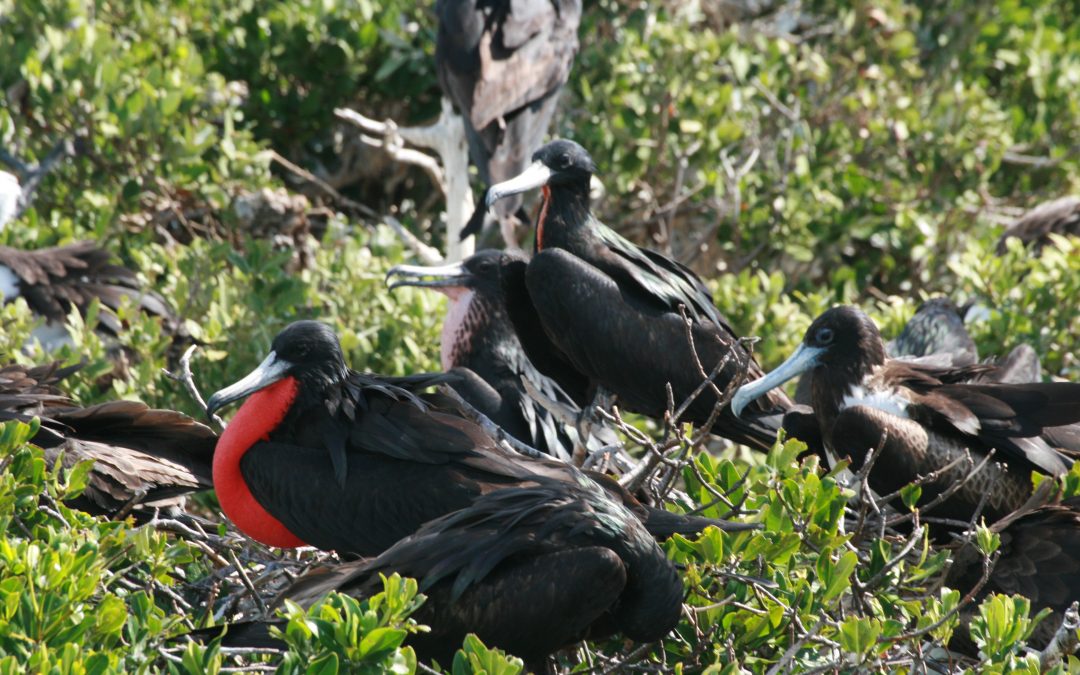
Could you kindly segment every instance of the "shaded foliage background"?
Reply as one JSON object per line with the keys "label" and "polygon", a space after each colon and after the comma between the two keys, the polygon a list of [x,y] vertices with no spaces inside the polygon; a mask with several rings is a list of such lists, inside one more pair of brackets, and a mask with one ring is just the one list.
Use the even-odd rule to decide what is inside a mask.
{"label": "shaded foliage background", "polygon": [[[1050,375],[1078,379],[1080,243],[1062,240],[1034,258],[1015,245],[1001,258],[992,253],[1002,225],[1039,201],[1080,190],[1080,16],[1049,0],[814,2],[619,2],[586,2],[580,53],[560,104],[555,133],[578,140],[594,155],[607,191],[594,208],[617,231],[687,262],[709,279],[718,304],[741,333],[762,336],[755,349],[766,368],[780,362],[816,314],[836,302],[858,302],[891,338],[926,295],[941,293],[986,304],[990,318],[971,326],[983,354],[999,356],[1019,342],[1033,343]],[[333,107],[350,105],[370,116],[420,124],[438,112],[432,8],[403,0],[185,1],[0,0],[0,146],[28,163],[39,161],[62,140],[74,143],[74,154],[45,178],[28,213],[0,235],[0,243],[29,248],[94,238],[140,271],[147,283],[171,301],[206,347],[195,371],[207,392],[235,380],[255,364],[279,328],[297,318],[318,317],[337,327],[352,366],[394,374],[436,368],[441,300],[413,290],[386,293],[382,273],[408,254],[377,215],[389,213],[438,246],[442,204],[422,171],[395,165],[332,120]],[[883,665],[907,628],[942,613],[951,595],[916,605],[905,595],[941,566],[930,556],[875,590],[874,601],[852,604],[851,575],[874,575],[872,559],[888,560],[893,543],[862,559],[835,532],[841,492],[807,467],[759,463],[746,482],[768,526],[765,536],[670,542],[671,555],[690,564],[687,583],[704,599],[736,595],[739,602],[691,613],[675,639],[643,656],[671,667],[769,670],[791,645],[792,626],[818,614],[833,617],[820,634],[858,663]],[[27,511],[54,479],[15,436],[5,444],[8,492],[1,586],[0,669],[11,669],[32,654],[57,672],[100,672],[108,668],[149,668],[162,635],[179,630],[180,612],[151,593],[111,587],[107,570],[125,566],[168,584],[214,574],[203,554],[144,529],[95,522],[57,507],[58,520]],[[72,316],[76,344],[60,357],[89,360],[72,393],[84,403],[125,396],[194,413],[195,405],[163,374],[169,343],[155,322],[129,311],[130,330],[120,339],[141,356],[124,371],[103,379],[113,367],[98,336]],[[89,581],[21,614],[25,581],[47,553]],[[244,217],[244,200],[264,189],[303,198],[285,210],[301,227],[282,240],[270,224]],[[0,356],[29,363],[48,357],[22,348],[35,322],[23,303],[0,307]],[[744,465],[701,455],[687,478],[692,498],[714,502],[698,474],[718,490],[733,488]],[[114,599],[128,607],[121,623],[33,633],[55,616],[80,616],[82,602],[108,608]],[[297,636],[293,664],[361,662],[372,653],[317,646]],[[721,567],[780,583],[770,599],[751,586],[709,575]],[[210,672],[223,655],[193,648],[174,669]],[[303,167],[352,200],[346,204],[287,168],[282,158]],[[1014,638],[984,667],[1020,667]],[[786,664],[813,667],[812,643]],[[813,523],[825,534],[794,536],[793,523]],[[386,612],[379,625],[401,631],[402,616]],[[397,641],[386,653],[407,672]],[[343,604],[326,613],[372,612]],[[1002,619],[1001,635],[1019,625]]]}

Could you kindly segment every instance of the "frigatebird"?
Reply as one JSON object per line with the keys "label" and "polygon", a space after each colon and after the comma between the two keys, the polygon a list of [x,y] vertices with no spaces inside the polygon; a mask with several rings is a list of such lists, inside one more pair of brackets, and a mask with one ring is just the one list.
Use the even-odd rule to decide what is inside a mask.
{"label": "frigatebird", "polygon": [[887,345],[887,351],[893,357],[923,357],[933,355],[945,355],[949,357],[952,366],[968,366],[978,362],[978,352],[974,341],[966,329],[964,321],[968,306],[961,307],[947,297],[934,297],[923,302],[895,339]]}
{"label": "frigatebird", "polygon": [[504,448],[479,425],[461,415],[446,397],[419,395],[422,390],[438,384],[452,384],[458,376],[440,373],[393,378],[355,372],[347,368],[337,337],[329,327],[316,321],[298,321],[286,327],[272,342],[270,354],[246,378],[213,394],[206,404],[210,413],[229,402],[248,397],[221,437],[215,451],[213,477],[223,511],[244,533],[266,544],[283,547],[307,545],[348,554],[377,555],[430,520],[469,506],[480,496],[504,487],[529,486],[543,476],[593,488],[636,512],[654,536],[699,531],[708,525],[744,530],[755,526],[681,515],[642,505],[605,476],[590,476],[561,461],[524,457]]}
{"label": "frigatebird", "polygon": [[[524,170],[532,153],[540,146],[550,125],[560,91],[567,80],[578,45],[577,33],[582,11],[581,0],[438,0],[435,11],[439,22],[435,53],[438,80],[444,93],[463,114],[471,158],[486,187],[507,180]],[[508,228],[507,217],[520,209],[520,197],[502,204],[498,213],[501,226]],[[502,229],[508,245],[513,241],[511,229]]]}
{"label": "frigatebird", "polygon": [[1038,205],[1009,227],[1001,236],[997,245],[997,253],[1001,256],[1007,249],[1006,241],[1010,238],[1018,238],[1026,245],[1032,245],[1037,254],[1050,240],[1049,234],[1080,236],[1080,196],[1066,196]]}
{"label": "frigatebird", "polygon": [[93,299],[100,301],[99,328],[107,335],[118,336],[124,328],[116,313],[125,297],[146,314],[161,318],[164,331],[175,334],[180,328],[180,321],[161,296],[143,287],[134,272],[112,262],[112,255],[89,240],[68,245],[32,250],[22,250],[0,245],[0,293],[5,303],[21,296],[32,311],[47,321],[42,330],[34,332],[48,349],[69,339],[63,324],[73,307],[85,314]]}
{"label": "frigatebird", "polygon": [[[30,309],[46,321],[46,325],[35,331],[35,335],[48,350],[69,339],[64,323],[72,308],[77,308],[84,316],[92,300],[99,300],[102,310],[99,314],[100,327],[106,334],[118,335],[123,327],[115,312],[125,297],[130,298],[135,306],[152,316],[160,317],[167,332],[176,333],[180,327],[180,322],[162,297],[141,287],[134,272],[113,263],[111,255],[91,242],[86,241],[73,244],[33,250],[22,250],[0,245],[0,301],[5,303],[23,297]],[[0,230],[16,215],[25,198],[24,192],[14,174],[0,171]]]}
{"label": "frigatebird", "polygon": [[916,478],[941,469],[968,450],[976,463],[994,449],[994,463],[987,463],[977,475],[968,477],[970,467],[960,462],[923,485],[919,505],[930,502],[956,482],[971,478],[936,509],[934,516],[967,521],[979,510],[985,496],[985,516],[997,520],[1023,505],[1031,493],[1031,471],[1057,475],[1068,471],[1073,458],[1051,447],[1044,437],[1046,429],[1080,422],[1080,383],[987,384],[970,382],[973,373],[984,367],[946,368],[900,359],[888,359],[876,324],[856,307],[841,306],[826,311],[812,323],[799,347],[785,362],[767,375],[738,389],[731,406],[737,415],[751,401],[800,373],[812,371],[813,408],[825,447],[837,458],[849,457],[855,470],[862,466],[870,452],[882,446],[869,477],[870,487],[880,494],[891,494]]}
{"label": "frigatebird", "polygon": [[182,506],[184,494],[211,488],[211,463],[217,436],[210,428],[178,412],[152,409],[140,402],[121,400],[81,407],[61,392],[58,383],[77,369],[79,365],[64,367],[53,363],[34,367],[13,364],[0,368],[0,422],[11,420],[26,422],[37,416],[42,424],[30,442],[43,449],[46,461],[51,465],[60,460],[67,470],[83,460],[94,460],[83,495],[72,500],[69,505],[96,515],[125,515],[148,516],[158,509],[174,509]]}
{"label": "frigatebird", "polygon": [[[985,584],[961,615],[964,625],[969,622],[982,600],[991,593],[1022,595],[1030,600],[1033,615],[1046,607],[1054,612],[1039,624],[1027,642],[1037,649],[1044,649],[1061,623],[1063,614],[1075,600],[1080,599],[1080,497],[1069,498],[1059,503],[1042,503],[1042,495],[1035,495],[1024,507],[989,527],[1000,536],[1000,544],[997,559]],[[979,586],[985,572],[984,556],[970,540],[956,550],[945,580],[946,585],[966,593]],[[957,631],[949,645],[950,650],[977,655],[978,648],[969,642],[963,631]]]}
{"label": "frigatebird", "polygon": [[[461,262],[437,267],[399,265],[388,271],[387,280],[394,279],[389,288],[412,286],[431,288],[446,294],[450,302],[441,337],[441,368],[463,376],[454,387],[466,401],[512,436],[541,451],[564,460],[570,459],[580,438],[577,426],[565,424],[526,391],[526,381],[540,394],[561,407],[566,413],[576,415],[589,400],[587,380],[559,357],[559,353],[546,340],[535,319],[525,282],[527,259],[519,252],[487,249]],[[616,442],[616,437],[595,426],[584,445],[594,449]],[[530,356],[540,356],[543,369],[534,364]],[[521,342],[523,338],[532,344],[528,352]]]}
{"label": "frigatebird", "polygon": [[[364,598],[383,590],[380,575],[399,574],[417,579],[427,600],[412,617],[432,630],[408,638],[423,662],[435,659],[447,666],[467,633],[476,633],[485,643],[524,658],[530,672],[548,672],[547,656],[575,641],[601,638],[616,632],[638,642],[658,641],[678,623],[684,589],[675,568],[633,514],[595,490],[559,480],[538,478],[532,486],[507,488],[479,497],[472,505],[431,522],[374,558],[316,570],[297,580],[280,594],[278,604],[288,599],[306,607],[314,604],[332,590]],[[268,623],[249,623],[230,626],[225,639],[229,646],[281,647],[280,643],[269,638]]]}
{"label": "frigatebird", "polygon": [[[489,207],[502,198],[536,188],[543,190],[543,203],[537,220],[534,255],[526,271],[526,284],[533,308],[547,337],[571,365],[594,385],[616,395],[624,409],[662,419],[668,407],[667,384],[671,385],[677,407],[704,384],[688,338],[690,332],[704,373],[719,369],[713,379],[721,391],[744,373],[753,378],[763,372],[713,303],[711,294],[699,277],[683,265],[656,252],[636,246],[598,221],[589,210],[589,179],[597,171],[592,159],[578,143],[557,139],[534,153],[533,162],[520,176],[489,188],[486,201]],[[726,406],[711,429],[719,435],[760,448],[772,446],[781,413],[792,404],[783,392],[771,392],[763,403],[756,403],[744,418],[736,418]],[[708,386],[703,388],[681,419],[701,425],[710,419],[718,399]],[[684,311],[690,324],[689,331],[680,311]]]}

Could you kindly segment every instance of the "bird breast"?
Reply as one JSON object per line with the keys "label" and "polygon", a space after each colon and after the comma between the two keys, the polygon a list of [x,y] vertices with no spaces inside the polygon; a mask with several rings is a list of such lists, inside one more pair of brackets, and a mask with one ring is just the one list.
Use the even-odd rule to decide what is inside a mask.
{"label": "bird breast", "polygon": [[910,401],[899,389],[875,389],[862,385],[853,385],[843,398],[840,406],[841,410],[851,407],[860,406],[871,407],[905,419],[909,419],[908,408]]}
{"label": "bird breast", "polygon": [[461,289],[453,288],[445,291],[449,301],[448,311],[443,323],[440,348],[441,365],[443,369],[447,371],[458,365],[460,361],[470,349],[475,320],[474,314],[471,310],[474,304],[475,292],[470,289]]}

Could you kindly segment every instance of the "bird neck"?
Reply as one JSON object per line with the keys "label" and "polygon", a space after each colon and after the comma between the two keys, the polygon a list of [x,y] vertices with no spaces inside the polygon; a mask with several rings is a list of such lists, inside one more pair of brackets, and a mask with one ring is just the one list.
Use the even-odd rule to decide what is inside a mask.
{"label": "bird neck", "polygon": [[212,469],[214,486],[223,511],[241,531],[250,537],[267,545],[289,548],[306,545],[264,508],[253,496],[244,479],[240,464],[247,451],[257,443],[268,439],[270,434],[285,418],[297,397],[300,384],[291,375],[249,396],[220,437],[215,450]]}
{"label": "bird neck", "polygon": [[867,387],[874,373],[884,362],[884,346],[878,339],[878,349],[860,349],[848,354],[846,358],[821,364],[812,371],[812,403],[826,437],[844,404],[845,397],[849,396],[858,387]]}
{"label": "bird neck", "polygon": [[588,183],[583,184],[576,183],[542,187],[543,201],[537,221],[534,253],[547,248],[563,248],[572,251],[576,242],[584,237],[591,218],[589,203]]}

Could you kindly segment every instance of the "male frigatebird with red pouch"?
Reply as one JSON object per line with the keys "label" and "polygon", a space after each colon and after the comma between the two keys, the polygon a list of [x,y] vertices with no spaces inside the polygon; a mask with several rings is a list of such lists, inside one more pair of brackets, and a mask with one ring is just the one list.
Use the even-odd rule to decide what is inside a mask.
{"label": "male frigatebird with red pouch", "polygon": [[[595,386],[616,395],[622,408],[660,419],[668,409],[666,385],[670,383],[676,407],[698,390],[703,381],[691,348],[680,306],[688,317],[697,355],[706,374],[719,369],[713,380],[722,392],[743,373],[752,379],[763,372],[713,303],[711,294],[699,277],[688,268],[656,252],[636,246],[595,219],[589,207],[589,182],[597,167],[582,146],[564,139],[546,144],[533,155],[533,163],[520,176],[489,188],[486,201],[488,207],[504,197],[540,187],[544,197],[537,221],[533,256],[525,275],[531,305],[548,339],[571,365]],[[792,403],[782,392],[774,392],[739,419],[725,407],[711,428],[715,434],[759,448],[771,447],[783,413]],[[710,419],[718,399],[707,386],[687,409],[682,420],[702,424]]]}
{"label": "male frigatebird with red pouch", "polygon": [[417,395],[423,389],[455,380],[452,374],[426,374],[397,378],[362,374],[347,369],[337,337],[329,327],[315,321],[299,321],[285,328],[272,343],[270,353],[250,375],[211,396],[207,406],[211,412],[233,400],[248,397],[218,442],[214,460],[214,482],[224,512],[244,532],[263,543],[284,547],[308,545],[349,554],[376,555],[431,520],[468,506],[482,495],[501,488],[533,485],[539,476],[585,486],[628,506],[655,536],[697,531],[708,525],[745,530],[753,525],[679,515],[641,505],[603,476],[592,477],[561,461],[523,457],[502,447],[478,425],[460,414],[445,397]]}
{"label": "male frigatebird with red pouch", "polygon": [[798,349],[778,368],[758,380],[740,387],[731,404],[737,415],[748,403],[800,373],[810,371],[813,408],[825,447],[836,458],[849,458],[857,471],[872,450],[882,447],[869,476],[869,486],[880,494],[891,494],[918,478],[940,470],[935,479],[923,484],[919,505],[932,501],[958,481],[967,480],[971,465],[962,462],[945,471],[940,471],[968,451],[976,463],[994,449],[993,463],[988,463],[960,489],[934,509],[932,516],[967,522],[980,510],[989,519],[998,520],[1024,505],[1032,490],[1031,471],[1057,476],[1068,470],[1074,458],[1052,446],[1052,428],[1080,422],[1080,383],[1038,383],[1008,384],[971,382],[973,375],[988,367],[977,365],[962,368],[938,367],[919,362],[886,358],[885,345],[874,322],[857,308],[841,306],[826,311],[812,323]]}

